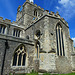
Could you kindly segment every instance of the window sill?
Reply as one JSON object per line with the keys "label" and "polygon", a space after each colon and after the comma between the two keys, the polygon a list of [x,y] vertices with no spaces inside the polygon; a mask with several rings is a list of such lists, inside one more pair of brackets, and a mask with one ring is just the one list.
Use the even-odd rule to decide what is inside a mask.
{"label": "window sill", "polygon": [[11,66],[12,69],[21,69],[19,68],[24,69],[28,67],[25,66]]}

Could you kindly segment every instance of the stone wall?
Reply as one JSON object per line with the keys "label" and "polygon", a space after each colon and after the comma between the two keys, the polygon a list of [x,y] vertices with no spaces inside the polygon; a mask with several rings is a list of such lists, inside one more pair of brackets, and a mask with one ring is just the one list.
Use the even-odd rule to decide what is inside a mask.
{"label": "stone wall", "polygon": [[0,39],[0,73],[1,75],[1,71],[3,62],[4,53],[5,47],[5,40]]}
{"label": "stone wall", "polygon": [[[43,69],[44,70],[45,68],[46,71],[53,72],[51,71],[61,73],[66,73],[71,72],[71,68],[72,70],[71,65],[71,53],[73,49],[72,46],[72,41],[70,41],[69,28],[62,20],[60,20],[57,18],[52,17],[48,16],[44,16],[43,18],[38,20],[38,22],[36,22],[30,27],[26,30],[26,35],[33,36],[34,35],[35,35],[36,30],[40,30],[42,35],[41,36],[39,40],[37,41],[39,41],[41,45],[40,46],[40,52],[42,53],[39,53],[39,59],[40,63],[39,61],[40,66],[39,64],[39,69]],[[56,34],[56,27],[58,23],[62,26],[63,31],[64,45],[65,52],[65,56],[57,56],[57,49]],[[55,51],[55,55],[53,55],[53,59],[49,59],[52,58],[51,53],[50,52],[54,53]],[[32,34],[32,33],[30,33],[32,28],[33,28],[32,32],[33,31],[33,35]],[[35,54],[38,54],[36,52],[35,50]],[[67,67],[65,70],[65,65]],[[30,39],[34,38],[35,39],[34,37],[30,38]],[[53,52],[51,51],[54,50]],[[64,64],[63,62],[64,60]]]}
{"label": "stone wall", "polygon": [[67,60],[67,57],[63,56],[58,56],[60,57],[56,57],[56,67],[57,73],[71,73],[72,67],[71,68],[71,64],[68,58]]}
{"label": "stone wall", "polygon": [[[1,73],[2,67],[4,54],[5,46],[5,44],[6,40],[7,40],[9,48],[6,49],[6,53],[5,58],[3,71],[3,75],[7,74],[11,72],[15,72],[18,73],[16,72],[20,73],[19,72],[24,73],[28,72],[27,73],[32,71],[33,67],[33,59],[34,53],[33,55],[34,49],[34,44],[32,44],[32,42],[27,41],[30,43],[27,43],[25,39],[15,38],[8,36],[6,37],[4,34],[2,38],[2,35],[0,35],[0,75]],[[15,51],[20,44],[21,46],[21,44],[25,45],[27,54],[26,59],[27,60],[26,63],[25,67],[17,67],[19,66],[13,67],[12,64],[12,59]],[[32,59],[32,60],[29,59],[33,58]],[[9,38],[9,39],[8,40],[8,38]],[[31,62],[31,63],[30,64],[30,62]]]}
{"label": "stone wall", "polygon": [[71,59],[72,63],[72,72],[75,72],[75,53],[73,53],[71,57],[72,61]]}
{"label": "stone wall", "polygon": [[[21,6],[20,6],[18,11],[17,12],[17,21],[20,25],[21,24],[25,26],[25,29],[31,25],[34,21],[36,21],[36,18],[37,20],[40,16],[41,18],[41,14],[43,17],[43,9],[35,4],[32,3],[28,1],[27,1],[23,4],[23,8],[21,12],[20,10]],[[35,16],[34,15],[34,11],[37,10],[37,16]],[[33,20],[34,17],[35,17],[35,20]]]}
{"label": "stone wall", "polygon": [[[69,32],[69,28],[67,22],[62,18],[60,16],[58,12],[55,15],[54,12],[49,13],[49,11],[47,10],[44,11],[44,10],[35,4],[29,2],[29,0],[25,0],[27,1],[23,4],[23,8],[21,12],[20,9],[21,6],[18,7],[17,17],[16,21],[17,21],[17,23],[15,22],[11,23],[11,21],[7,19],[3,20],[2,16],[1,18],[0,16],[0,24],[4,25],[6,26],[6,30],[7,30],[5,34],[0,34],[0,74],[1,72],[3,61],[4,53],[6,46],[5,48],[5,43],[7,40],[9,48],[6,49],[6,51],[4,65],[3,71],[4,75],[10,73],[10,72],[21,73],[28,73],[32,71],[32,69],[35,69],[35,71],[39,71],[39,69],[40,69],[46,72],[52,72],[63,73],[67,73],[71,72],[71,70],[75,71],[75,62],[74,58],[75,60],[75,55],[73,54],[71,58],[71,53],[73,53],[73,42],[70,38]],[[25,45],[27,53],[26,64],[24,67],[17,67],[19,66],[13,67],[12,64],[12,59],[14,52],[19,45],[21,45],[21,44]],[[56,32],[56,28],[57,24],[60,24],[62,26],[63,32],[64,44],[65,56],[57,55],[57,49]],[[21,37],[13,37],[13,32],[14,28],[20,29],[21,31]],[[37,40],[40,44],[40,48],[38,53],[38,59],[37,56],[37,52],[35,48],[36,44],[36,42]],[[36,31],[39,30],[40,30],[40,36],[38,37],[36,37]],[[37,10],[37,16],[34,16],[34,15],[34,11]],[[27,39],[22,39],[22,38],[26,38]],[[35,17],[34,21],[33,19]],[[26,37],[28,36],[29,38]]]}

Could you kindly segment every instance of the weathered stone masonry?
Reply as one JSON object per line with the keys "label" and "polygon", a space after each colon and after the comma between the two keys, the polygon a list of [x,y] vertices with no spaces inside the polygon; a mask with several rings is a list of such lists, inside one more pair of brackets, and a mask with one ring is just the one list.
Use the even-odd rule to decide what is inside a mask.
{"label": "weathered stone masonry", "polygon": [[[21,6],[19,6],[17,10],[17,17],[15,22],[11,22],[11,20],[5,19],[4,21],[2,17],[0,17],[0,74],[3,75],[11,73],[30,73],[33,69],[38,72],[42,72],[57,73],[65,73],[74,72],[75,70],[75,55],[73,45],[73,41],[70,37],[69,32],[69,27],[67,22],[62,18],[60,16],[58,12],[56,14],[53,12],[49,13],[49,11],[47,10],[45,10],[39,6],[38,6],[32,2],[29,2],[29,0],[25,0],[27,1],[22,5],[23,9],[20,11]],[[25,53],[25,57],[24,55]]]}

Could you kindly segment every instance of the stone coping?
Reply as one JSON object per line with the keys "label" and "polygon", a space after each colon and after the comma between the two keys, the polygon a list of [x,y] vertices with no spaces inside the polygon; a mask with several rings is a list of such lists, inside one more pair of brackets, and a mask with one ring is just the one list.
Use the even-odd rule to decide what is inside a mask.
{"label": "stone coping", "polygon": [[34,42],[30,40],[24,39],[19,37],[9,36],[11,35],[0,34],[0,39],[11,41],[19,42],[22,43],[29,44],[34,46]]}
{"label": "stone coping", "polygon": [[45,15],[43,16],[35,22],[29,26],[29,27],[25,29],[25,31],[36,24],[38,22],[44,18],[45,16],[49,17],[60,20],[68,29],[70,27],[66,25],[66,24],[61,18],[49,15]]}

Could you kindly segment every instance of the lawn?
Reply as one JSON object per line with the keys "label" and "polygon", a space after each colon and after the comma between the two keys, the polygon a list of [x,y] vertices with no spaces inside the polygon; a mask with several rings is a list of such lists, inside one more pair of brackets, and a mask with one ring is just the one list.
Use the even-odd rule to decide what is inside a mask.
{"label": "lawn", "polygon": [[[63,74],[53,74],[45,73],[42,75],[75,75],[75,73]],[[17,75],[38,75],[38,73],[29,73],[27,74],[14,74]],[[8,74],[11,75],[13,74]]]}

